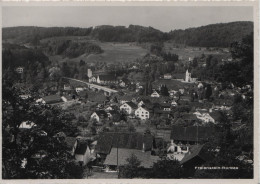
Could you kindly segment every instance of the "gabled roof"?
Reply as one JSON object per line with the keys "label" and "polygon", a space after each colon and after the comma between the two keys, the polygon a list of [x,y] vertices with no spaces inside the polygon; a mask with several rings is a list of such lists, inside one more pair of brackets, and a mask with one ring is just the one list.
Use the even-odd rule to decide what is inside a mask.
{"label": "gabled roof", "polygon": [[137,109],[138,107],[135,103],[131,102],[126,102],[127,106],[128,105],[133,109]]}
{"label": "gabled roof", "polygon": [[173,126],[172,129],[171,135],[171,139],[175,140],[184,141],[205,141],[209,139],[211,137],[216,133],[216,130],[212,127],[194,126],[187,127],[177,126]]}
{"label": "gabled roof", "polygon": [[216,111],[209,113],[209,115],[216,121],[220,121],[222,118],[222,114],[220,112]]}
{"label": "gabled roof", "polygon": [[160,159],[159,156],[155,156],[151,155],[151,151],[145,152],[140,151],[142,150],[131,149],[123,148],[119,148],[113,147],[109,155],[108,154],[104,163],[106,165],[111,165],[116,166],[117,164],[117,159],[118,161],[118,165],[122,166],[128,164],[127,159],[131,157],[132,153],[133,154],[137,157],[137,159],[141,161],[141,166],[145,168],[151,168],[153,165],[155,163]]}
{"label": "gabled roof", "polygon": [[84,155],[88,147],[88,144],[86,143],[79,143],[76,148],[75,153],[75,154]]}
{"label": "gabled roof", "polygon": [[58,95],[49,95],[51,96],[46,96],[41,98],[48,104],[49,103],[50,104],[51,103],[55,103],[62,102],[62,100],[60,96]]}
{"label": "gabled roof", "polygon": [[211,160],[211,157],[205,152],[207,151],[203,149],[203,146],[205,145],[195,145],[191,151],[190,153],[186,154],[182,160],[180,162],[181,164],[185,164],[192,160],[193,158],[198,157],[202,160],[206,162],[207,161]]}
{"label": "gabled roof", "polygon": [[103,110],[98,110],[100,111],[95,111],[96,114],[100,117],[107,117],[107,113]]}
{"label": "gabled roof", "polygon": [[97,144],[96,149],[98,153],[109,154],[112,147],[125,148],[131,149],[135,149],[142,150],[143,146],[143,142],[145,145],[145,150],[147,150],[147,151],[152,149],[153,141],[153,136],[149,134],[144,135],[144,134],[139,133],[135,132],[134,133],[128,132],[105,132],[99,136]]}
{"label": "gabled roof", "polygon": [[99,79],[103,81],[117,81],[117,80],[116,76],[112,75],[99,75]]}

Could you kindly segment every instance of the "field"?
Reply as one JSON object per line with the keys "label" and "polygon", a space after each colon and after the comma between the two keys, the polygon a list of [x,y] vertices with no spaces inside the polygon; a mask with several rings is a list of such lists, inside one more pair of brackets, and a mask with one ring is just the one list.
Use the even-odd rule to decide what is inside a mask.
{"label": "field", "polygon": [[179,56],[179,59],[186,60],[186,62],[189,58],[189,57],[193,58],[195,57],[199,57],[203,54],[208,55],[217,55],[222,58],[225,58],[230,57],[230,53],[221,51],[222,50],[211,50],[213,51],[207,50],[208,49],[201,47],[203,48],[195,47],[181,47],[177,48],[176,45],[166,42],[168,43],[164,43],[165,51],[168,52],[176,54]]}
{"label": "field", "polygon": [[179,81],[173,80],[159,79],[161,80],[156,80],[156,81],[152,83],[153,87],[157,89],[160,85],[166,85],[169,90],[176,90],[176,91],[181,88],[189,87],[194,85],[195,84],[187,83],[183,83]]}
{"label": "field", "polygon": [[49,40],[55,40],[53,39],[62,40],[71,40],[79,42],[91,42],[96,44],[100,46],[104,52],[100,54],[98,54],[82,55],[76,58],[71,59],[67,58],[63,58],[59,56],[50,56],[50,59],[54,61],[61,61],[59,62],[67,61],[80,62],[78,61],[83,60],[88,63],[104,62],[109,63],[119,63],[130,62],[135,60],[138,58],[145,56],[148,52],[147,50],[138,46],[134,43],[119,43],[105,42],[101,42],[94,40],[92,40],[87,37],[57,37],[55,38],[45,39],[40,41],[43,43]]}

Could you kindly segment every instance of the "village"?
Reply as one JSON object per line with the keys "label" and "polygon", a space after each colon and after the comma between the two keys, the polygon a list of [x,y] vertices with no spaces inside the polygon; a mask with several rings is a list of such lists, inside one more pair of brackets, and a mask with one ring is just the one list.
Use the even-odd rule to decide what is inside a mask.
{"label": "village", "polygon": [[[172,75],[168,73],[160,77],[150,95],[139,95],[139,92],[145,88],[145,84],[141,81],[135,83],[128,80],[119,79],[112,75],[92,72],[90,68],[87,71],[88,80],[81,80],[65,77],[59,82],[62,89],[58,90],[58,81],[48,88],[44,96],[42,96],[35,100],[35,105],[59,106],[66,112],[74,113],[79,130],[78,136],[74,137],[68,136],[62,132],[57,133],[57,137],[63,137],[75,160],[81,166],[86,168],[86,177],[92,178],[99,177],[108,177],[117,178],[120,166],[127,164],[127,160],[133,153],[141,162],[141,166],[145,169],[149,169],[158,161],[163,159],[170,160],[178,160],[183,167],[193,169],[212,159],[212,156],[217,155],[220,149],[220,145],[213,148],[206,148],[205,144],[215,139],[222,130],[216,127],[222,126],[223,121],[232,121],[232,111],[233,97],[240,94],[243,99],[247,98],[246,94],[252,91],[250,84],[241,89],[231,85],[222,91],[221,83],[209,83],[192,78],[192,74],[188,70],[183,74],[182,78],[177,79],[173,79]],[[30,129],[38,125],[33,122],[25,121],[18,127],[21,129]],[[248,154],[238,155],[237,158],[246,163],[253,163]],[[244,127],[240,122],[233,121],[231,128],[234,131],[238,131]],[[30,98],[30,94],[22,94],[19,98],[26,99]],[[18,67],[17,72],[22,73],[22,69]],[[42,131],[43,136],[48,133]],[[225,117],[224,113],[230,115]],[[109,88],[113,85],[113,89]]]}

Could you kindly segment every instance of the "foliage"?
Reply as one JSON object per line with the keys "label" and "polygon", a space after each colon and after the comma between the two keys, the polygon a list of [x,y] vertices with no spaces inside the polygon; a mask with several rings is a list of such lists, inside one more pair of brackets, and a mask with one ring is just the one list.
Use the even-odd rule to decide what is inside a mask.
{"label": "foliage", "polygon": [[141,161],[139,161],[137,157],[135,157],[137,156],[133,154],[128,158],[127,159],[128,164],[127,162],[127,164],[120,168],[120,178],[135,178],[139,176],[138,170],[140,169]]}
{"label": "foliage", "polygon": [[[63,132],[67,135],[72,136],[77,132],[77,128],[70,124],[73,117],[68,114],[66,114],[59,108],[46,105],[39,105],[37,106],[33,104],[33,98],[25,100],[19,98],[20,91],[5,83],[3,86],[3,119],[2,127],[5,137],[3,140],[3,177],[7,179],[36,178],[73,178],[77,176],[69,169],[76,166],[63,139],[55,137],[56,133]],[[34,122],[37,126],[30,129],[22,130],[24,129],[19,128],[20,124],[25,121],[29,121]],[[21,167],[21,163],[25,159],[28,161],[24,168]],[[43,157],[36,157],[34,156],[42,152]]]}

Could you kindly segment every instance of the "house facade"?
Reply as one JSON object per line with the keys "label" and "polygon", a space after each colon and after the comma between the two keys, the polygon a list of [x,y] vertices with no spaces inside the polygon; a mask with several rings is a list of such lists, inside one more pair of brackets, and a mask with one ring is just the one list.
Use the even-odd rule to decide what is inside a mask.
{"label": "house facade", "polygon": [[137,108],[137,105],[132,102],[128,102],[124,103],[124,104],[120,106],[120,111],[124,111],[128,114],[133,114]]}
{"label": "house facade", "polygon": [[156,97],[156,98],[160,97],[159,93],[156,91],[154,91],[151,95],[151,97]]}
{"label": "house facade", "polygon": [[150,115],[148,110],[142,107],[139,107],[135,112],[135,116],[141,119],[142,120],[149,119]]}

